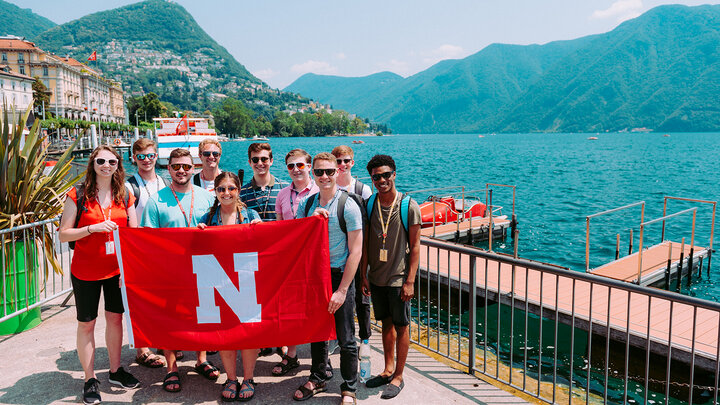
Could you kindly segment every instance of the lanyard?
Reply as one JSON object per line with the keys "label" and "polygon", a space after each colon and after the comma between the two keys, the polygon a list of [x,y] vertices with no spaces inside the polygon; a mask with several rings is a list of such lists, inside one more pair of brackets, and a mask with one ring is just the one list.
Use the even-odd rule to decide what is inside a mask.
{"label": "lanyard", "polygon": [[383,244],[383,250],[385,247],[386,239],[390,221],[397,198],[399,193],[396,192],[394,199],[390,207],[389,216],[388,214],[387,224],[383,219],[381,207],[379,200],[377,205],[378,207],[379,217],[381,225],[382,230]]}
{"label": "lanyard", "polygon": [[291,211],[294,217],[296,213],[296,208],[293,202],[293,192],[295,192],[296,196],[296,201],[300,198],[300,194],[308,188],[307,185],[303,190],[299,191],[295,190],[292,184],[290,186],[290,195],[291,193],[290,199]]}
{"label": "lanyard", "polygon": [[[222,216],[222,214],[219,207],[217,211],[218,219],[218,225],[221,226],[223,225]],[[239,221],[241,216],[240,212],[237,208],[236,211],[236,219],[235,223],[237,224],[241,223]]]}
{"label": "lanyard", "polygon": [[[112,200],[108,210],[108,215],[106,216],[103,208],[99,201],[97,201],[99,207],[101,211],[104,221],[112,220],[111,219],[112,209],[112,205],[113,201]],[[111,232],[107,232],[106,234],[107,236],[107,240],[110,241],[111,239]]]}
{"label": "lanyard", "polygon": [[[170,188],[178,204],[178,206],[182,213],[184,218],[186,219],[187,226],[190,227],[191,225],[191,216],[188,216],[185,212],[181,203],[177,196],[175,191],[171,183]],[[194,207],[194,188],[191,187],[191,198],[190,215],[192,215]]]}
{"label": "lanyard", "polygon": [[[146,190],[148,194],[148,196],[151,196],[151,194],[146,182],[142,177],[138,175],[138,176],[142,181],[143,186]],[[157,174],[156,175],[156,192],[159,192],[160,188],[159,187],[160,180]]]}

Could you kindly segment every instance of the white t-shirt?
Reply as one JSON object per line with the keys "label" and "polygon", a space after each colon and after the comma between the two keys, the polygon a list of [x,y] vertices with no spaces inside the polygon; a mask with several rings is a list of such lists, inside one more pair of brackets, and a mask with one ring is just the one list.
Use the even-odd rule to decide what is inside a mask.
{"label": "white t-shirt", "polygon": [[[214,179],[212,180],[204,180],[202,176],[202,172],[201,172],[194,174],[192,180],[194,185],[198,185],[200,187],[201,187],[210,192],[214,192]],[[223,173],[221,169],[218,174]],[[198,183],[199,180],[199,184]]]}
{"label": "white t-shirt", "polygon": [[[136,208],[136,214],[139,222],[141,220],[143,212],[149,198],[160,190],[166,187],[165,182],[156,173],[155,179],[147,182],[137,173],[132,176],[136,179],[140,192],[140,196],[135,196],[138,201]],[[127,188],[133,192],[133,189],[129,181],[126,181],[125,184]]]}
{"label": "white t-shirt", "polygon": [[[342,190],[354,193],[355,191],[355,187],[357,180],[358,179],[352,178],[351,181],[348,186],[343,187],[338,184],[338,188]],[[362,191],[361,196],[363,200],[367,200],[372,194],[372,190],[371,189],[368,185],[363,183]]]}

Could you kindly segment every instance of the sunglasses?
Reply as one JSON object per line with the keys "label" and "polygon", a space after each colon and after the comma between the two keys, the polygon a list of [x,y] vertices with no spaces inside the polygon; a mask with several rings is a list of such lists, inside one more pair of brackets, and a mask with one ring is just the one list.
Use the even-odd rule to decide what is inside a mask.
{"label": "sunglasses", "polygon": [[158,154],[154,153],[149,153],[147,154],[136,154],[135,157],[139,160],[145,160],[146,158],[152,160],[156,158]]}
{"label": "sunglasses", "polygon": [[337,169],[333,168],[329,169],[313,169],[313,172],[316,177],[322,177],[323,174],[325,174],[329,177],[334,175],[335,174]]}
{"label": "sunglasses", "polygon": [[215,190],[219,193],[224,193],[227,189],[227,191],[232,192],[237,190],[237,187],[233,186],[223,187],[225,186],[220,186],[215,188]]}
{"label": "sunglasses", "polygon": [[390,171],[388,172],[373,174],[371,176],[372,181],[378,181],[382,178],[386,179],[386,180],[390,178],[395,172],[396,171]]}
{"label": "sunglasses", "polygon": [[350,163],[353,159],[336,159],[337,165],[345,163],[346,164]]}
{"label": "sunglasses", "polygon": [[177,171],[181,168],[185,171],[188,171],[192,169],[193,165],[189,164],[182,164],[177,163],[169,165],[172,169],[172,170]]}
{"label": "sunglasses", "polygon": [[252,157],[251,159],[252,163],[253,163],[257,164],[260,160],[261,161],[264,163],[268,162],[271,159],[268,157],[262,156],[264,157]]}
{"label": "sunglasses", "polygon": [[216,158],[220,156],[220,152],[216,151],[203,151],[201,156],[208,157],[212,156]]}
{"label": "sunglasses", "polygon": [[303,170],[306,166],[306,164],[301,162],[299,163],[293,163],[287,164],[287,166],[288,170],[292,170],[297,167],[298,170]]}
{"label": "sunglasses", "polygon": [[114,166],[117,165],[118,161],[117,159],[112,159],[96,158],[95,161],[96,164],[101,166],[105,164],[106,162],[109,163],[110,166]]}

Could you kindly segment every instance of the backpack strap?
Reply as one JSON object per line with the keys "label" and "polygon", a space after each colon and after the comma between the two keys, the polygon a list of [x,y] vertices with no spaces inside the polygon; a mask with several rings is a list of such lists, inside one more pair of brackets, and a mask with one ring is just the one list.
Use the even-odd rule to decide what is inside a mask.
{"label": "backpack strap", "polygon": [[360,196],[362,196],[362,192],[364,187],[364,184],[358,180],[355,181],[354,193]]}
{"label": "backpack strap", "polygon": [[345,190],[341,190],[341,194],[338,200],[337,210],[337,214],[340,227],[343,233],[347,235],[347,230],[346,223],[344,215],[345,209],[345,205],[348,198],[348,194]]}
{"label": "backpack strap", "polygon": [[162,182],[165,187],[168,187],[169,185],[168,181],[164,178],[160,176],[157,176]]}
{"label": "backpack strap", "polygon": [[372,194],[368,199],[366,203],[366,209],[368,220],[369,221],[373,212],[374,206],[377,198],[377,194]]}
{"label": "backpack strap", "polygon": [[401,200],[400,209],[401,221],[406,233],[408,233],[408,241],[409,239],[409,207],[411,198],[407,195],[403,195]]}
{"label": "backpack strap", "polygon": [[318,193],[311,195],[306,201],[306,203],[304,207],[304,217],[307,217],[309,213],[310,208],[314,202],[317,197]]}
{"label": "backpack strap", "polygon": [[139,183],[135,174],[128,178],[128,183],[130,184],[133,194],[136,198],[134,205],[136,207],[138,206],[140,198],[140,195],[141,191],[139,187]]}
{"label": "backpack strap", "polygon": [[75,186],[76,196],[76,216],[74,226],[76,229],[78,225],[83,212],[86,211],[85,204],[84,186],[81,182],[79,185]]}
{"label": "backpack strap", "polygon": [[197,173],[193,176],[192,181],[193,179],[193,184],[199,187],[202,187],[201,182],[200,175],[201,174]]}

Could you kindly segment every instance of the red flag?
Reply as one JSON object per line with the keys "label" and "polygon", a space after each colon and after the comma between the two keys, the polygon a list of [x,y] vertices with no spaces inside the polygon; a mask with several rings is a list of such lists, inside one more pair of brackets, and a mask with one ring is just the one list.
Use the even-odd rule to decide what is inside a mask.
{"label": "red flag", "polygon": [[186,114],[181,120],[177,127],[176,128],[176,134],[183,134],[188,132],[188,119]]}
{"label": "red flag", "polygon": [[154,347],[189,350],[226,350],[283,346],[335,339],[334,317],[326,310],[332,293],[329,259],[327,219],[315,216],[310,218],[256,224],[212,227],[202,230],[195,228],[121,228],[115,238],[116,250],[123,275],[123,290],[130,343],[137,347]]}
{"label": "red flag", "polygon": [[88,57],[88,61],[96,61],[97,59],[97,55],[96,51],[92,51],[94,52],[89,56],[91,57]]}

